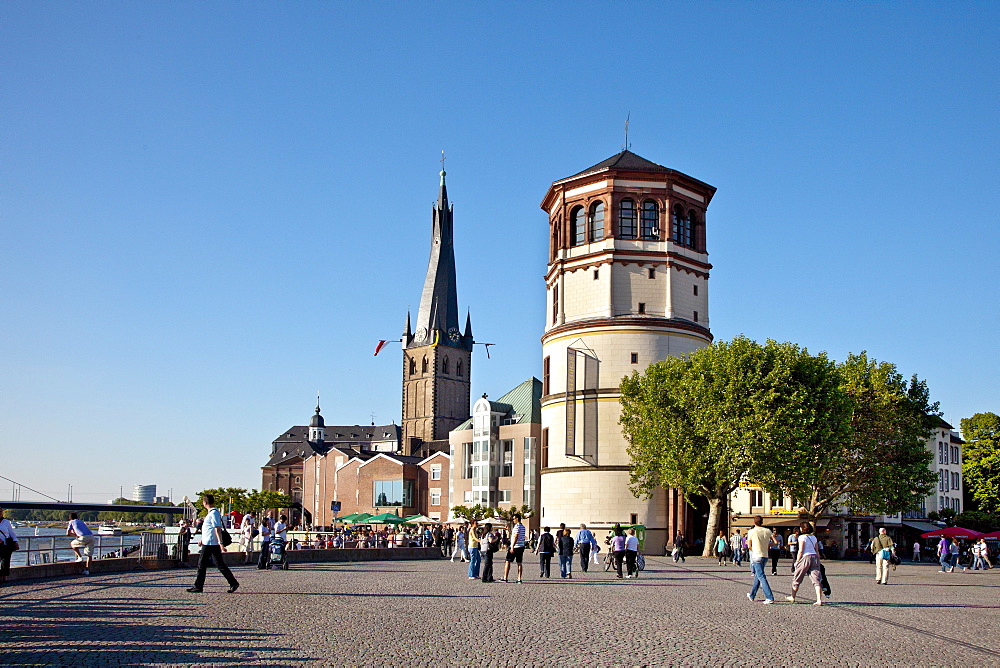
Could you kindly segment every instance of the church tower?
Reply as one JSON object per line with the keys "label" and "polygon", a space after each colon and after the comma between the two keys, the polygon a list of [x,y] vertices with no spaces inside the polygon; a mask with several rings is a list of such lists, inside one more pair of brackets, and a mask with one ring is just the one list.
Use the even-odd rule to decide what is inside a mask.
{"label": "church tower", "polygon": [[[412,330],[409,312],[402,338],[403,356],[402,437],[404,454],[413,454],[420,450],[425,454],[432,450],[448,450],[448,433],[469,417],[470,403],[471,354],[474,344],[470,318],[467,314],[464,331],[460,329],[453,241],[453,206],[449,205],[445,179],[446,173],[442,169],[438,201],[434,205],[430,257],[416,322],[416,329]],[[425,442],[442,442],[441,447],[421,447]]]}
{"label": "church tower", "polygon": [[712,341],[708,315],[708,262],[704,216],[716,188],[626,150],[575,175],[552,183],[540,206],[549,216],[550,249],[546,281],[547,296],[543,351],[541,498],[542,523],[565,522],[569,524],[641,523],[647,526],[646,550],[659,550],[669,532],[682,527],[686,514],[676,492],[659,491],[649,500],[637,499],[629,491],[629,459],[620,426],[620,380],[634,371],[642,372],[650,363],[705,347]]}

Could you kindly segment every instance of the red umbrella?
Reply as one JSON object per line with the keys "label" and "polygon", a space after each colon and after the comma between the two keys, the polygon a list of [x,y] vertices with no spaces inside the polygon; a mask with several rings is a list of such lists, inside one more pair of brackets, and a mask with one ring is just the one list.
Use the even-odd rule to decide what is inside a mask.
{"label": "red umbrella", "polygon": [[959,527],[946,527],[940,529],[928,532],[921,535],[922,538],[932,538],[941,537],[965,539],[978,539],[984,536],[984,534],[974,530],[966,529]]}
{"label": "red umbrella", "polygon": [[980,537],[984,538],[989,539],[991,538],[1000,540],[1000,530],[985,534]]}

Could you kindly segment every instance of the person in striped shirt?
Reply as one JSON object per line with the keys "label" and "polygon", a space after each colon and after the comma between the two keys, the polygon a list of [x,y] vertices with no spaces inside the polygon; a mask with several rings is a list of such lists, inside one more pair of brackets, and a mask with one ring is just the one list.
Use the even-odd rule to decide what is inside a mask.
{"label": "person in striped shirt", "polygon": [[517,567],[517,583],[522,583],[523,565],[523,555],[526,545],[526,528],[522,523],[520,514],[515,514],[512,519],[514,523],[512,528],[510,540],[510,547],[506,557],[504,576],[501,580],[503,582],[508,582],[509,575],[511,564],[516,561]]}

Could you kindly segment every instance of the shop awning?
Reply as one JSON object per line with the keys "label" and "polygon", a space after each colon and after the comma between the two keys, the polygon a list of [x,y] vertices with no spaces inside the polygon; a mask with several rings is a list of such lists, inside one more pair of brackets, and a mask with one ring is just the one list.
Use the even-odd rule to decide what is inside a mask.
{"label": "shop awning", "polygon": [[917,530],[923,533],[937,530],[941,528],[940,526],[926,522],[916,521],[904,521],[901,523],[906,527]]}

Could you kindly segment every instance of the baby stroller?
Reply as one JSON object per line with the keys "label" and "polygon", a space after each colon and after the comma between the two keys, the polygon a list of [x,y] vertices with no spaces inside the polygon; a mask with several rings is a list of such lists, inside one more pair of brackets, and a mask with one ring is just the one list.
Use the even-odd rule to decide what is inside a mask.
{"label": "baby stroller", "polygon": [[270,563],[269,568],[275,567],[284,570],[288,570],[289,566],[285,553],[285,541],[276,537],[270,541],[269,550],[270,548]]}

